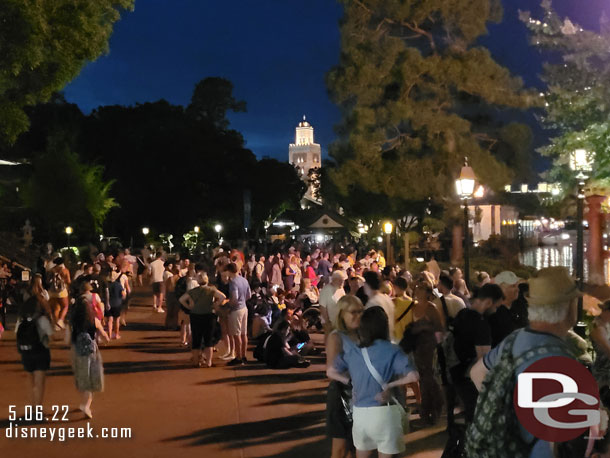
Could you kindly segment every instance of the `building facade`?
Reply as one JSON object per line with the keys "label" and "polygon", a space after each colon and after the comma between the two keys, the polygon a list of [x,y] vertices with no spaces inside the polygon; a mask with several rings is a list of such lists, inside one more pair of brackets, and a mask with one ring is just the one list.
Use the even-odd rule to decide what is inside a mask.
{"label": "building facade", "polygon": [[[295,142],[289,145],[289,163],[295,166],[298,170],[300,176],[303,181],[308,182],[308,176],[310,169],[321,168],[321,149],[320,145],[314,142],[314,127],[307,121],[304,115],[302,120],[295,129]],[[306,195],[307,198],[316,200],[314,197],[315,192],[312,188],[312,185],[308,183],[308,189]]]}

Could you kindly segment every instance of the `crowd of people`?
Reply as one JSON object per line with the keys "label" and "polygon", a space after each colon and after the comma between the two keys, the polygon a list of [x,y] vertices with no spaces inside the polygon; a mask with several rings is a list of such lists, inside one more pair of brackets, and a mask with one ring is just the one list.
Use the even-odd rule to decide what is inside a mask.
{"label": "crowd of people", "polygon": [[[319,353],[309,333],[323,332],[329,382],[327,401],[327,431],[332,440],[332,457],[369,456],[376,450],[380,456],[392,456],[405,450],[404,435],[407,391],[415,398],[414,411],[419,414],[420,427],[435,426],[445,411],[450,435],[445,456],[460,456],[466,446],[472,456],[497,435],[489,426],[489,416],[480,406],[493,390],[513,391],[493,384],[495,372],[510,371],[516,375],[545,354],[576,358],[593,369],[605,404],[610,398],[610,302],[603,303],[601,315],[594,320],[591,332],[596,358],[588,354],[586,342],[571,330],[576,320],[576,297],[581,293],[564,268],[546,268],[527,282],[508,270],[492,276],[480,271],[470,291],[459,268],[443,270],[433,260],[425,270],[416,274],[387,263],[381,251],[370,250],[359,257],[356,250],[334,252],[317,248],[305,253],[293,246],[264,256],[218,247],[211,256],[192,263],[189,258],[160,252],[131,255],[128,250],[96,255],[71,272],[60,257],[47,260],[33,277],[20,307],[17,339],[25,369],[32,374],[33,404],[41,404],[44,390],[44,372],[50,367],[49,340],[54,332],[65,330],[66,341],[72,348],[75,380],[78,391],[82,393],[81,410],[91,418],[92,393],[103,389],[103,366],[97,342],[121,338],[120,329],[125,324],[131,290],[148,276],[153,294],[152,311],[165,314],[166,327],[176,330],[179,344],[191,350],[192,365],[206,368],[225,360],[228,366],[248,364],[248,340],[254,340],[253,357],[273,369],[309,366],[308,355]],[[516,429],[528,456],[553,456],[553,444],[533,440],[528,431]],[[501,364],[511,351],[519,366]],[[546,352],[534,352],[524,361],[520,357],[529,350],[542,348]],[[38,330],[39,342],[30,336],[32,328]],[[463,421],[456,420],[455,412],[463,411]],[[512,414],[499,411],[497,417]]]}

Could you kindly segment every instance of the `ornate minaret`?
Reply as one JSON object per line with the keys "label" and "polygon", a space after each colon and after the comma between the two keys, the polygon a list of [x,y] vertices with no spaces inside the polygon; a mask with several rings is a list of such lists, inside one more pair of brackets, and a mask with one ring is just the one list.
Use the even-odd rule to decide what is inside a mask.
{"label": "ornate minaret", "polygon": [[319,144],[314,143],[314,129],[306,120],[305,115],[296,128],[295,139],[295,143],[289,145],[289,162],[298,168],[301,176],[303,180],[307,180],[309,170],[313,168],[319,168],[321,165],[321,149]]}
{"label": "ornate minaret", "polygon": [[[321,150],[320,145],[314,142],[314,131],[313,126],[307,122],[304,114],[303,119],[296,128],[295,137],[295,143],[289,145],[289,163],[297,167],[302,180],[308,182],[308,176],[309,170],[321,167]],[[305,195],[305,199],[314,201],[320,203],[318,198],[314,197],[313,187],[309,183],[308,189]]]}

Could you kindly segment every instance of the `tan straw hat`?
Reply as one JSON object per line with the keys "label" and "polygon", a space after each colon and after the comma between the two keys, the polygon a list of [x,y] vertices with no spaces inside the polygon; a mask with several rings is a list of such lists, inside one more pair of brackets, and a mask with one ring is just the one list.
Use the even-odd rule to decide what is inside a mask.
{"label": "tan straw hat", "polygon": [[571,277],[565,267],[551,267],[540,270],[537,276],[529,280],[529,293],[526,297],[529,304],[537,306],[553,306],[563,304],[576,297],[582,296],[575,279]]}

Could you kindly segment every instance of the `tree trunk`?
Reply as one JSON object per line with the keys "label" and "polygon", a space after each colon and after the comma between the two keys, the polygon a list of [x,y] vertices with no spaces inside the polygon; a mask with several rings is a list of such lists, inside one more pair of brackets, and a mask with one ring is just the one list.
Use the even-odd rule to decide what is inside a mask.
{"label": "tree trunk", "polygon": [[603,246],[603,234],[601,209],[601,205],[606,197],[603,196],[593,195],[586,198],[588,209],[586,216],[588,221],[588,243],[586,247],[586,252],[588,263],[588,282],[599,285],[604,283]]}
{"label": "tree trunk", "polygon": [[452,229],[452,243],[450,260],[452,265],[456,266],[461,265],[463,258],[463,228],[461,224],[455,224]]}
{"label": "tree trunk", "polygon": [[408,232],[403,234],[404,249],[405,255],[404,253],[405,270],[409,270],[410,268],[410,245],[409,234]]}

